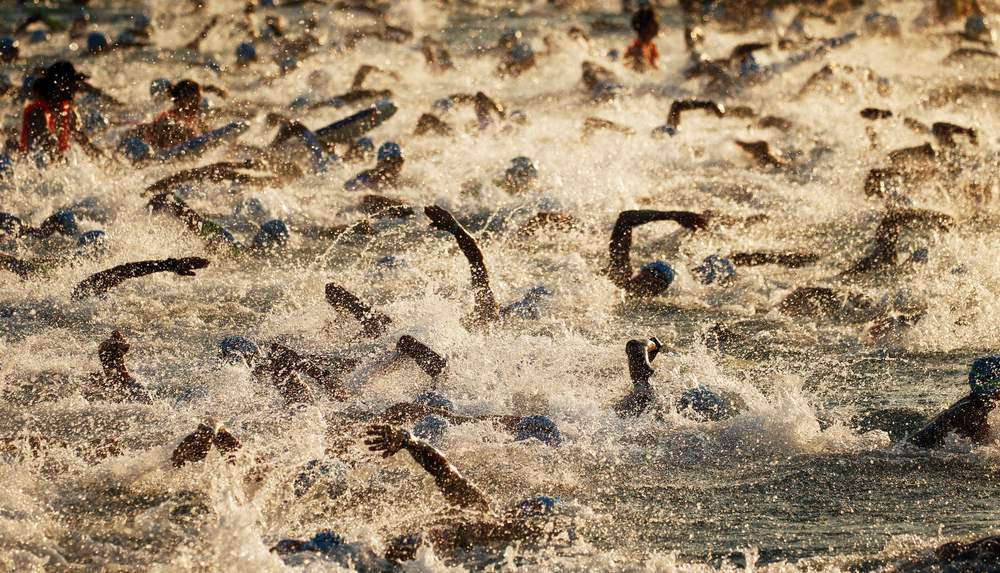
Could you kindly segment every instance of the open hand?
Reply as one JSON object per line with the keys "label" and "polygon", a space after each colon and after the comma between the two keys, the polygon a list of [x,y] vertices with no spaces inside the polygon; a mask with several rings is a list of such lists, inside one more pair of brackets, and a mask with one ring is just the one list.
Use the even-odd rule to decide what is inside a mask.
{"label": "open hand", "polygon": [[389,458],[403,448],[409,436],[409,432],[405,430],[400,430],[387,425],[374,425],[368,429],[367,435],[370,437],[364,442],[372,452],[382,452],[382,458]]}
{"label": "open hand", "polygon": [[200,257],[187,257],[179,259],[169,259],[172,265],[171,270],[176,274],[180,276],[195,276],[194,270],[206,268],[209,264],[210,260]]}
{"label": "open hand", "polygon": [[458,225],[458,223],[450,212],[436,205],[426,206],[424,210],[426,216],[431,219],[431,228],[449,232],[453,231]]}

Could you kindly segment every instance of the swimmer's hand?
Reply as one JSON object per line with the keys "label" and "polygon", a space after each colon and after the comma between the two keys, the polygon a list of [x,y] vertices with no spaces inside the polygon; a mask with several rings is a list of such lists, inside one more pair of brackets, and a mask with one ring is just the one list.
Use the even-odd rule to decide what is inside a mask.
{"label": "swimmer's hand", "polygon": [[458,223],[452,214],[446,210],[436,205],[425,206],[424,212],[427,217],[431,219],[431,228],[448,232],[452,232],[458,227]]}
{"label": "swimmer's hand", "polygon": [[98,350],[100,356],[122,356],[128,353],[131,347],[129,341],[120,330],[114,330],[108,339],[101,343]]}
{"label": "swimmer's hand", "polygon": [[704,215],[692,212],[677,212],[674,217],[674,221],[683,227],[690,230],[701,230],[707,228],[710,218]]}
{"label": "swimmer's hand", "polygon": [[194,270],[206,268],[209,264],[210,260],[200,257],[185,257],[187,258],[175,259],[171,258],[167,260],[170,270],[180,276],[195,276]]}
{"label": "swimmer's hand", "polygon": [[371,452],[382,452],[382,457],[387,458],[392,456],[405,447],[411,437],[409,432],[405,430],[397,429],[387,425],[374,425],[368,429],[367,435],[370,437],[365,442]]}

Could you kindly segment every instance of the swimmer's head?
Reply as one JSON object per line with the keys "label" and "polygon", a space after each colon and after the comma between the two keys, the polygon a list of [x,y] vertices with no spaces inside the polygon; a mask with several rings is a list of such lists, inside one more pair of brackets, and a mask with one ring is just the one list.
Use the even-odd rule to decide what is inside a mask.
{"label": "swimmer's head", "polygon": [[42,44],[47,42],[51,38],[51,34],[47,30],[41,29],[36,29],[29,34],[28,41],[29,44]]}
{"label": "swimmer's head", "polygon": [[287,225],[281,219],[273,219],[264,223],[260,228],[253,240],[253,246],[257,249],[268,249],[285,245],[289,239],[290,235]]}
{"label": "swimmer's head", "polygon": [[105,52],[109,47],[109,40],[106,34],[102,32],[92,32],[87,35],[87,51],[91,56]]}
{"label": "swimmer's head", "polygon": [[674,280],[675,276],[675,271],[670,265],[662,261],[656,261],[643,266],[632,280],[632,289],[639,294],[647,296],[654,296],[660,294],[668,289]]}
{"label": "swimmer's head", "polygon": [[171,100],[178,110],[190,112],[195,112],[200,109],[202,101],[202,90],[200,84],[192,80],[184,79],[170,87],[169,94]]}
{"label": "swimmer's head", "polygon": [[0,62],[6,63],[10,63],[18,59],[20,52],[19,48],[20,46],[19,42],[14,38],[9,36],[0,37]]}
{"label": "swimmer's head", "polygon": [[508,192],[515,193],[519,193],[527,191],[538,180],[538,172],[531,159],[525,156],[519,156],[511,160],[511,164],[504,173],[503,185]]}
{"label": "swimmer's head", "polygon": [[383,164],[402,164],[404,160],[402,149],[396,142],[386,142],[381,145],[378,150],[377,159],[378,163]]}
{"label": "swimmer's head", "polygon": [[517,504],[518,514],[523,517],[538,517],[553,514],[559,502],[557,498],[542,495],[523,500]]}
{"label": "swimmer's head", "polygon": [[929,250],[926,248],[918,248],[911,253],[910,258],[910,262],[918,264],[926,264],[929,260]]}
{"label": "swimmer's head", "polygon": [[443,438],[451,424],[445,418],[434,415],[427,415],[418,421],[414,426],[412,431],[413,435],[433,444],[439,443]]}
{"label": "swimmer's head", "polygon": [[243,42],[238,45],[235,51],[238,65],[247,65],[258,60],[258,58],[256,49],[253,43],[247,42]]}
{"label": "swimmer's head", "polygon": [[736,275],[736,269],[732,262],[727,258],[718,256],[713,254],[705,258],[703,262],[692,270],[702,284],[709,285],[715,283],[724,284],[733,280]]}
{"label": "swimmer's head", "polygon": [[234,335],[223,338],[219,343],[220,356],[223,361],[233,365],[244,364],[251,366],[260,358],[260,350],[256,343],[243,336]]}
{"label": "swimmer's head", "polygon": [[167,99],[173,86],[172,82],[168,79],[164,78],[158,78],[151,81],[149,89],[150,97],[155,101],[162,101]]}
{"label": "swimmer's head", "polygon": [[454,405],[452,401],[444,395],[434,390],[428,390],[415,397],[413,401],[416,404],[420,404],[428,407],[439,408],[450,412],[454,411]]}
{"label": "swimmer's head", "polygon": [[148,15],[144,14],[138,14],[132,18],[133,24],[133,29],[142,32],[148,31],[151,27],[151,21]]}
{"label": "swimmer's head", "polygon": [[313,536],[306,544],[304,549],[324,553],[333,552],[344,543],[343,538],[331,530],[322,530]]}
{"label": "swimmer's head", "polygon": [[106,232],[98,229],[85,232],[79,236],[77,242],[79,247],[98,247],[106,244],[108,237]]}
{"label": "swimmer's head", "polygon": [[129,161],[136,163],[150,159],[152,155],[152,148],[141,139],[136,137],[131,137],[122,141],[120,147],[122,152]]}
{"label": "swimmer's head", "polygon": [[87,109],[82,118],[84,130],[89,134],[92,135],[105,131],[110,127],[110,123],[98,109]]}
{"label": "swimmer's head", "polygon": [[520,42],[514,46],[509,55],[509,58],[512,63],[519,64],[527,63],[533,59],[534,55],[533,49],[531,47],[527,42]]}
{"label": "swimmer's head", "polygon": [[66,209],[60,209],[43,221],[41,225],[41,229],[46,232],[57,233],[67,236],[74,236],[78,234],[79,230],[74,213],[70,210]]}
{"label": "swimmer's head", "polygon": [[968,377],[971,393],[978,396],[993,396],[1000,392],[1000,355],[994,355],[980,358],[974,361],[971,367]]}
{"label": "swimmer's head", "polygon": [[656,128],[651,132],[654,137],[665,135],[672,137],[678,133],[678,129],[676,126],[668,125],[664,125]]}
{"label": "swimmer's head", "polygon": [[966,19],[964,28],[965,34],[971,38],[980,39],[992,40],[993,34],[985,18],[982,14],[973,14]]}
{"label": "swimmer's head", "polygon": [[299,68],[299,64],[298,60],[292,57],[287,57],[282,59],[279,63],[279,72],[281,75],[285,75]]}
{"label": "swimmer's head", "polygon": [[535,439],[546,445],[555,446],[559,446],[562,441],[562,436],[557,426],[551,419],[546,416],[531,416],[521,419],[514,427],[516,441],[523,441]]}
{"label": "swimmer's head", "polygon": [[[51,101],[60,101],[72,98],[89,76],[76,70],[72,62],[62,60],[54,63],[47,68],[40,79],[35,81],[35,92],[42,92],[42,96]],[[47,80],[42,89],[37,88],[42,79]]]}

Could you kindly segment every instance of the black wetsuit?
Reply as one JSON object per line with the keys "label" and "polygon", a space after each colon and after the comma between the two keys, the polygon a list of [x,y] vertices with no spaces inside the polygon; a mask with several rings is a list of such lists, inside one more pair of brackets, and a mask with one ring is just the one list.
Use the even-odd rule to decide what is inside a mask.
{"label": "black wetsuit", "polygon": [[978,443],[983,443],[988,437],[990,429],[987,420],[989,414],[996,407],[998,396],[980,396],[970,394],[954,404],[938,416],[926,426],[911,436],[908,441],[919,447],[928,448],[940,447],[948,433],[954,433]]}

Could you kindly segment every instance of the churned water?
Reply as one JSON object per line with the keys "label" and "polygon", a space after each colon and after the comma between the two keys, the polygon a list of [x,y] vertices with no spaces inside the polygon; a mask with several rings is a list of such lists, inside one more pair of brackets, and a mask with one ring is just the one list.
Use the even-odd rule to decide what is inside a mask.
{"label": "churned water", "polygon": [[[347,377],[351,397],[289,409],[274,389],[218,359],[218,340],[236,334],[318,352],[363,351],[377,363],[402,334],[413,334],[449,358],[449,376],[437,386],[466,414],[548,414],[564,433],[562,447],[520,441],[487,423],[451,427],[441,445],[451,461],[501,505],[539,494],[557,496],[577,538],[452,561],[425,548],[405,568],[429,572],[471,569],[694,571],[744,567],[767,571],[914,568],[942,541],[996,532],[1000,449],[954,441],[938,452],[916,451],[898,444],[908,431],[967,392],[965,377],[971,360],[1000,346],[997,200],[962,192],[972,182],[996,193],[998,100],[976,94],[943,104],[929,95],[960,83],[1000,84],[999,60],[978,58],[961,65],[941,63],[953,47],[940,28],[915,28],[921,2],[871,2],[831,23],[815,22],[814,35],[828,37],[863,29],[864,14],[877,9],[900,18],[903,38],[868,35],[722,100],[790,120],[789,130],[759,129],[751,120],[690,114],[673,138],[652,138],[674,98],[699,96],[699,83],[682,78],[686,62],[677,6],[662,7],[661,71],[639,75],[606,56],[632,42],[617,2],[531,3],[396,2],[389,21],[415,30],[414,40],[401,44],[365,40],[343,49],[344,34],[372,22],[319,3],[281,11],[293,31],[313,12],[325,43],[294,72],[265,86],[259,78],[277,74],[266,45],[249,73],[185,66],[179,49],[213,13],[223,18],[201,47],[226,67],[232,63],[243,3],[215,0],[197,14],[188,2],[94,2],[92,27],[115,34],[139,11],[152,16],[158,48],[76,59],[94,83],[128,104],[107,114],[114,127],[96,137],[98,145],[113,150],[124,125],[154,116],[147,89],[151,79],[188,77],[227,88],[231,99],[261,106],[245,142],[269,141],[262,110],[284,111],[296,96],[329,97],[346,91],[359,64],[374,64],[400,77],[372,76],[371,87],[392,90],[399,113],[370,134],[376,143],[397,140],[406,155],[402,186],[388,193],[414,205],[439,204],[452,210],[480,239],[499,301],[513,301],[538,284],[552,291],[536,320],[516,319],[490,334],[468,332],[459,320],[472,306],[467,264],[450,239],[427,229],[427,218],[379,221],[372,237],[316,238],[311,229],[358,223],[364,216],[342,184],[365,166],[341,163],[281,187],[255,189],[206,183],[189,194],[191,206],[227,224],[245,242],[265,219],[284,218],[293,235],[284,255],[233,261],[217,256],[175,222],[148,214],[142,188],[173,171],[226,158],[225,148],[183,165],[109,168],[79,153],[41,172],[23,161],[0,187],[0,207],[36,224],[57,208],[73,207],[83,230],[104,228],[110,239],[98,256],[70,259],[34,281],[0,273],[0,436],[7,438],[0,475],[0,569],[14,571],[327,571],[348,567],[341,561],[300,556],[285,562],[267,551],[277,540],[332,528],[350,542],[379,551],[388,537],[432,523],[447,506],[430,479],[403,453],[385,462],[360,444],[364,428],[346,425],[339,413],[408,401],[432,384],[415,366],[365,367]],[[887,151],[931,140],[903,126],[902,117],[975,126],[981,135],[951,179],[909,189],[912,205],[948,213],[956,222],[949,232],[905,234],[899,256],[926,247],[928,260],[848,283],[836,275],[861,256],[880,219],[881,203],[863,193],[867,170],[884,165]],[[633,261],[668,260],[679,272],[667,295],[630,304],[600,271],[606,265],[609,233],[619,210],[638,208],[709,210],[736,216],[768,215],[766,223],[691,235],[666,222],[637,229]],[[653,383],[666,400],[699,383],[740,395],[747,407],[738,417],[719,422],[696,422],[670,411],[623,422],[610,408],[630,388],[623,345],[650,335],[664,342]],[[918,324],[875,342],[864,324],[783,316],[775,307],[796,286],[836,286],[884,303],[927,311]],[[84,389],[97,362],[97,346],[115,328],[130,338],[129,365],[155,396],[153,405],[116,404],[92,399]],[[192,279],[163,274],[127,282],[105,299],[70,300],[71,289],[87,275],[123,262],[175,256],[207,256],[213,263]],[[444,114],[456,135],[414,137],[415,122],[439,97],[482,90],[528,121],[479,129],[469,109]],[[702,285],[690,271],[707,255],[764,249],[808,251],[822,256],[815,266],[740,268],[732,286]],[[235,466],[218,456],[174,470],[168,457],[180,439],[206,418],[223,423],[245,443]],[[376,342],[356,338],[358,326],[324,302],[324,284],[335,280],[394,319],[394,327]],[[537,67],[514,79],[496,77],[497,57],[474,52],[516,25],[539,54]],[[770,40],[794,12],[778,12],[765,28],[740,32],[707,25],[706,51],[720,57],[739,41]],[[579,80],[586,59],[616,72],[625,88],[618,100],[593,104]],[[750,336],[759,351],[743,357],[707,349],[700,335],[719,320]],[[513,157],[532,158],[540,175],[536,190],[514,197],[493,184]],[[539,210],[563,210],[580,221],[578,229],[521,239],[512,232]],[[23,45],[28,62],[7,67],[16,84],[31,65],[74,54],[58,33],[47,44]],[[761,171],[733,141],[765,139],[792,164],[786,171]],[[417,42],[426,33],[450,42],[457,69],[435,74],[425,64]],[[23,257],[66,256],[74,242],[3,242],[3,251]],[[319,486],[297,497],[295,477],[315,458],[335,468]],[[604,16],[625,26],[622,33],[595,33],[588,43],[566,33]],[[832,80],[803,98],[794,98],[807,78],[826,63],[840,64]],[[361,108],[300,111],[299,119],[315,129]],[[635,131],[580,135],[585,117],[609,119]],[[2,101],[5,129],[17,130],[22,104],[9,96]],[[110,457],[92,456],[87,444],[112,436],[122,447]],[[864,106],[892,109],[894,118],[873,124],[858,116]],[[882,425],[866,423],[876,413],[908,412]],[[24,18],[24,9],[7,6],[4,25]],[[29,437],[42,435],[61,445],[35,449]],[[782,61],[788,52],[760,52],[763,63]],[[875,127],[880,145],[873,150],[867,128]]]}

